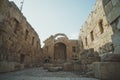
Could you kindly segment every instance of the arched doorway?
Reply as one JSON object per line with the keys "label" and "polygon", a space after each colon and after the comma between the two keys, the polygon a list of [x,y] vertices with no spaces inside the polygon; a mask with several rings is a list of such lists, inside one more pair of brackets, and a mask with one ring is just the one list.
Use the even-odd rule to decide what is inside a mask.
{"label": "arched doorway", "polygon": [[56,43],[54,47],[54,60],[57,62],[62,62],[66,61],[66,45],[63,43]]}

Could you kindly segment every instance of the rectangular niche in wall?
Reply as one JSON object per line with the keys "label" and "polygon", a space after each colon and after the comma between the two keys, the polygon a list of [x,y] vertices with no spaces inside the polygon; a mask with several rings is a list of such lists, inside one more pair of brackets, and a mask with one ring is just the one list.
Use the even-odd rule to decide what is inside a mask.
{"label": "rectangular niche in wall", "polygon": [[99,30],[101,34],[102,34],[104,30],[103,25],[103,21],[104,20],[100,19],[98,24],[99,26]]}
{"label": "rectangular niche in wall", "polygon": [[94,39],[94,35],[92,30],[90,33],[91,41],[95,40]]}

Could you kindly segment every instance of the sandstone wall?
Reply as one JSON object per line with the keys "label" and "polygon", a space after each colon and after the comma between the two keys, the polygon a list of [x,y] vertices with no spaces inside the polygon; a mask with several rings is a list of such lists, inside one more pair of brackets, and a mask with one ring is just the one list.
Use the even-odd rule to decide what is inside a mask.
{"label": "sandstone wall", "polygon": [[120,0],[102,0],[103,4],[103,7],[105,12],[106,18],[108,22],[111,26],[113,31],[112,40],[114,47],[114,53],[119,54],[120,54]]}
{"label": "sandstone wall", "polygon": [[27,21],[26,19],[21,12],[13,2],[9,2],[8,0],[0,0],[0,61],[4,61],[13,62],[22,63],[26,65],[27,66],[36,64],[40,62],[40,58],[39,57],[41,53],[41,47],[39,38],[36,32],[35,31]]}
{"label": "sandstone wall", "polygon": [[71,50],[71,55],[72,53],[71,57],[73,57],[70,59],[74,60],[78,60],[79,58],[79,44],[78,40],[70,40],[70,44],[71,48],[68,50]]}
{"label": "sandstone wall", "polygon": [[[65,34],[57,33],[59,34],[57,34],[53,36],[53,35],[49,37],[49,38],[44,41],[45,44],[43,48],[43,52],[46,58],[46,56],[49,56],[51,58],[52,62],[53,62],[57,61],[54,59],[57,57],[59,57],[57,60],[61,57],[61,58],[65,58],[63,59],[61,59],[60,62],[63,60],[68,61],[80,58],[78,57],[79,55],[78,56],[79,49],[78,48],[79,44],[78,46],[78,40],[69,40]],[[58,37],[61,36],[63,37]],[[60,47],[57,47],[58,46]]]}
{"label": "sandstone wall", "polygon": [[[120,79],[119,75],[120,57],[120,0],[96,0],[96,3],[94,9],[82,27],[80,35],[80,41],[81,45],[80,46],[81,52],[80,57],[82,64],[83,66],[84,64],[85,71],[88,67],[88,71],[93,71],[94,77],[101,79],[110,80],[118,80]],[[91,55],[92,56],[94,56],[97,52],[100,54],[101,58],[100,60],[96,60],[99,62],[95,62],[94,57],[93,57],[93,61],[91,61],[92,59]],[[90,48],[94,49],[91,53],[88,51],[92,49]],[[90,67],[89,63],[89,61],[91,65],[92,63],[92,67]],[[88,54],[88,57],[84,55]],[[87,61],[88,58],[88,63]],[[86,67],[87,64],[87,68]]]}
{"label": "sandstone wall", "polygon": [[85,22],[82,27],[80,31],[81,31],[80,34],[81,45],[83,45],[83,48],[86,49],[93,48],[95,52],[96,51],[99,52],[100,56],[101,55],[104,53],[108,52],[112,52],[113,50],[113,45],[112,41],[111,36],[113,33],[111,26],[109,24],[106,19],[102,4],[102,0],[97,0],[93,10],[90,14]]}

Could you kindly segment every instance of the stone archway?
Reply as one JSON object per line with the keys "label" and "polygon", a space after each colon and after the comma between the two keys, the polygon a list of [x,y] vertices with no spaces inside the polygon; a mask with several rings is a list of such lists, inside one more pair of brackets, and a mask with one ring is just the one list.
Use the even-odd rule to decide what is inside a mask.
{"label": "stone archway", "polygon": [[56,43],[54,47],[54,60],[57,62],[62,62],[66,61],[66,56],[67,58],[66,53],[66,45],[65,44],[60,42],[61,43]]}

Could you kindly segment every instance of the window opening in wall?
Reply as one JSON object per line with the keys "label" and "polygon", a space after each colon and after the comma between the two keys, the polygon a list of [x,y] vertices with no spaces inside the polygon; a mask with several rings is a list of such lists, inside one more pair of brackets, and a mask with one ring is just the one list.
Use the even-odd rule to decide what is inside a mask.
{"label": "window opening in wall", "polygon": [[76,47],[74,45],[72,48],[73,53],[74,52],[76,52]]}
{"label": "window opening in wall", "polygon": [[99,29],[101,34],[102,34],[104,30],[103,27],[103,20],[101,20],[103,19],[99,20]]}
{"label": "window opening in wall", "polygon": [[32,37],[32,46],[34,43],[34,37]]}
{"label": "window opening in wall", "polygon": [[25,40],[27,40],[28,34],[29,33],[28,30],[26,30],[25,35]]}
{"label": "window opening in wall", "polygon": [[36,43],[38,49],[39,45],[39,42],[38,41]]}
{"label": "window opening in wall", "polygon": [[14,33],[18,32],[17,31],[19,22],[15,19],[14,20],[14,27],[15,25]]}
{"label": "window opening in wall", "polygon": [[93,31],[90,32],[91,41],[95,40],[94,39]]}
{"label": "window opening in wall", "polygon": [[86,47],[88,45],[87,41],[87,37],[86,36],[85,41]]}
{"label": "window opening in wall", "polygon": [[83,43],[83,41],[81,41],[81,47],[84,48]]}

